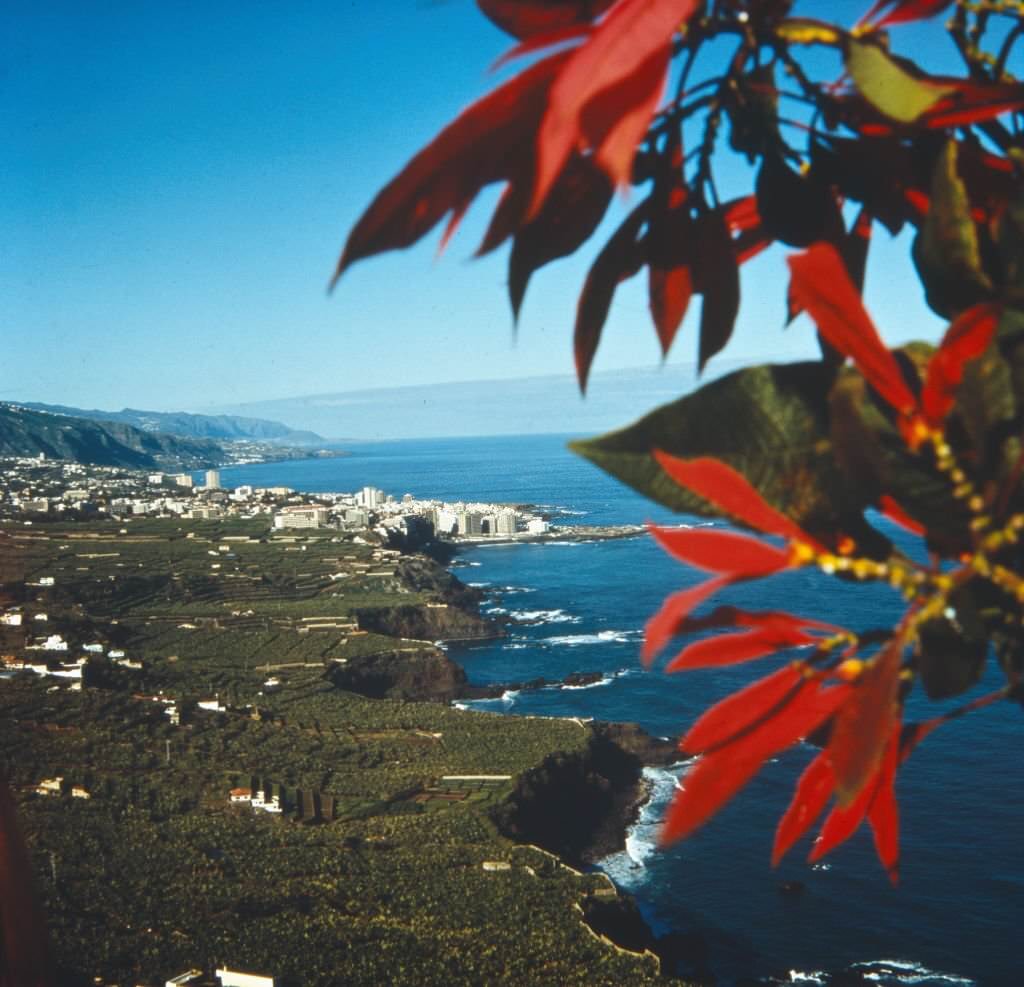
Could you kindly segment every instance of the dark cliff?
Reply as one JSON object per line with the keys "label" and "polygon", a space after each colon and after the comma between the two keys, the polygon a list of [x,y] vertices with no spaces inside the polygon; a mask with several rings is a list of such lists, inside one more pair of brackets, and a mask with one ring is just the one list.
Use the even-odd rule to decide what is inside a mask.
{"label": "dark cliff", "polygon": [[537,844],[579,867],[621,848],[625,836],[647,794],[642,775],[644,764],[668,764],[678,757],[674,745],[649,736],[635,724],[594,724],[589,744],[580,752],[551,754],[536,768],[523,774],[510,797],[494,814],[495,823],[505,835],[518,841]]}
{"label": "dark cliff", "polygon": [[434,701],[447,702],[462,695],[466,685],[466,675],[463,669],[438,649],[428,650],[383,652],[348,660],[332,669],[328,677],[336,687],[374,699],[393,699],[411,701]]}

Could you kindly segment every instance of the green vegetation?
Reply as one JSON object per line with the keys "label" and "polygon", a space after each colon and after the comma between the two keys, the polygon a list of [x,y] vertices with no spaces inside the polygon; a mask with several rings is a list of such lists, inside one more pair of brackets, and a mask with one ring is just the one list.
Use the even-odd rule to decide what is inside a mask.
{"label": "green vegetation", "polygon": [[[658,979],[653,956],[622,951],[587,928],[577,907],[609,892],[605,878],[578,875],[541,850],[517,846],[500,834],[492,818],[522,775],[556,752],[582,756],[594,739],[591,729],[572,720],[524,719],[460,711],[439,704],[371,700],[337,689],[326,676],[333,659],[432,646],[354,630],[348,618],[357,606],[409,604],[438,598],[433,591],[412,592],[402,583],[396,559],[330,532],[282,541],[249,522],[133,522],[122,536],[116,523],[53,525],[10,543],[29,582],[53,575],[55,584],[25,587],[26,645],[39,630],[63,633],[72,646],[60,660],[74,660],[85,643],[97,642],[143,667],[123,667],[106,655],[90,654],[80,692],[25,671],[0,682],[0,751],[19,805],[63,983],[89,983],[96,974],[121,983],[156,983],[191,966],[221,964],[279,975],[296,984],[643,984]],[[227,800],[231,788],[248,787],[253,776],[273,782],[275,791],[316,790],[334,799],[334,822],[298,822],[286,796],[285,812],[276,816]],[[371,590],[365,566],[396,571]],[[510,776],[485,783],[444,780],[451,775]],[[61,794],[38,794],[37,784],[62,777]],[[220,713],[195,706],[217,696],[226,709]],[[91,797],[72,797],[71,786],[81,786]],[[509,869],[484,869],[484,862],[508,863]],[[42,611],[49,619],[37,628],[31,618]]]}

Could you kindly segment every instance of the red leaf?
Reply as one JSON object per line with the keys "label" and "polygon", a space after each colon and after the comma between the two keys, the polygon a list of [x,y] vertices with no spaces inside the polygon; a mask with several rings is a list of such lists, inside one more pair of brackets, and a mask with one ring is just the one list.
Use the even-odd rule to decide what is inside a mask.
{"label": "red leaf", "polygon": [[832,794],[834,787],[834,778],[825,752],[820,752],[809,764],[798,781],[794,797],[779,823],[776,831],[772,854],[772,867],[776,866],[792,846],[807,830],[819,816]]}
{"label": "red leaf", "polygon": [[656,111],[663,92],[671,54],[671,48],[667,44],[642,62],[632,74],[617,84],[597,94],[582,107],[580,118],[581,144],[594,150],[594,159],[616,185],[628,183],[637,146],[646,133],[651,119]]}
{"label": "red leaf", "polygon": [[703,529],[681,529],[663,528],[651,525],[649,529],[662,548],[679,560],[707,571],[732,574],[746,578],[754,578],[778,571],[789,564],[789,553],[748,536],[736,533]]}
{"label": "red leaf", "polygon": [[[580,48],[574,49],[569,60],[552,86],[548,108],[543,118],[537,140],[537,169],[530,212],[535,214],[546,197],[572,149],[585,143],[582,118],[584,109],[597,96],[636,77],[637,71],[655,55],[667,54],[671,37],[699,6],[698,0],[619,0]],[[630,109],[638,111],[651,95],[648,91],[631,93],[636,101]],[[621,167],[620,141],[626,130],[616,135],[616,168]],[[627,169],[609,174],[614,183],[629,178]]]}
{"label": "red leaf", "polygon": [[581,392],[585,392],[590,369],[617,284],[637,274],[643,262],[643,247],[638,238],[640,230],[646,220],[648,204],[644,201],[630,214],[601,251],[588,274],[578,302],[574,335],[574,351],[577,374]]}
{"label": "red leaf", "polygon": [[749,195],[723,204],[722,208],[726,223],[731,232],[745,232],[759,227],[761,223],[757,207],[756,195]]}
{"label": "red leaf", "polygon": [[504,180],[522,181],[529,173],[530,142],[544,112],[550,83],[571,53],[561,52],[542,60],[469,107],[428,145],[381,191],[351,231],[332,280],[332,285],[354,261],[386,250],[409,246],[430,231],[449,212],[461,214],[485,185]]}
{"label": "red leaf", "polygon": [[882,341],[862,302],[859,294],[851,282],[842,259],[834,247],[826,243],[816,243],[805,252],[787,257],[792,277],[791,288],[795,301],[811,315],[823,336],[844,355],[851,357],[864,376],[880,395],[902,414],[910,415],[916,407],[916,400],[903,378],[898,363]]}
{"label": "red leaf", "polygon": [[477,0],[478,7],[497,26],[517,38],[528,38],[538,34],[557,31],[576,25],[585,25],[613,4],[614,0]]}
{"label": "red leaf", "polygon": [[678,128],[673,131],[665,150],[660,156],[652,197],[652,209],[647,238],[649,276],[648,281],[649,306],[659,339],[663,355],[667,354],[676,333],[686,313],[694,289],[690,263],[693,246],[693,224],[690,217],[687,188],[684,181],[681,134]]}
{"label": "red leaf", "polygon": [[682,264],[670,268],[649,267],[648,291],[649,297],[649,305],[663,355],[667,355],[679,327],[686,313],[693,291],[691,271],[688,265]]}
{"label": "red leaf", "polygon": [[679,624],[688,614],[719,589],[728,584],[730,580],[725,577],[719,577],[675,593],[666,598],[657,612],[646,624],[644,645],[641,653],[642,661],[649,665],[655,656],[676,632]]}
{"label": "red leaf", "polygon": [[688,632],[715,628],[732,627],[764,628],[769,627],[786,628],[793,627],[816,630],[830,634],[843,633],[843,628],[811,618],[797,616],[783,611],[748,611],[724,604],[703,617],[687,617],[681,625],[680,630]]}
{"label": "red leaf", "polygon": [[956,90],[942,99],[921,116],[918,122],[932,129],[939,129],[977,123],[1000,115],[1004,113],[1017,111],[1024,107],[1024,83],[981,83],[970,80],[942,79],[941,83]]}
{"label": "red leaf", "polygon": [[885,516],[911,533],[921,536],[925,535],[925,528],[906,513],[890,495],[884,493],[879,500],[880,510]]}
{"label": "red leaf", "polygon": [[730,232],[722,208],[698,217],[696,223],[695,238],[700,248],[694,253],[693,274],[695,289],[703,295],[699,338],[698,372],[702,372],[708,361],[724,347],[732,334],[740,303],[740,286],[738,265]]}
{"label": "red leaf", "polygon": [[701,715],[680,742],[680,749],[687,753],[698,754],[724,745],[738,734],[748,730],[772,712],[803,683],[803,671],[798,663],[790,663],[771,674],[752,683],[715,704]]}
{"label": "red leaf", "polygon": [[[749,734],[769,717],[788,709],[786,702],[809,683],[804,679],[802,666],[798,663],[790,663],[773,673],[754,682],[717,703],[702,714],[680,742],[680,749],[687,753],[698,754],[730,746],[735,739]],[[829,702],[842,698],[832,690],[826,690],[818,696],[827,696]]]}
{"label": "red leaf", "polygon": [[817,546],[816,542],[789,518],[769,505],[743,475],[728,465],[716,459],[705,457],[686,460],[672,456],[660,450],[654,450],[654,455],[664,471],[678,484],[706,499],[725,513],[756,530]]}
{"label": "red leaf", "polygon": [[836,716],[827,750],[836,781],[837,797],[841,806],[847,807],[858,797],[877,770],[896,714],[896,703],[904,644],[902,636],[897,636],[885,645],[857,681],[849,699]]}
{"label": "red leaf", "polygon": [[896,771],[899,762],[901,729],[898,720],[894,726],[879,774],[879,782],[868,810],[867,816],[872,832],[876,853],[894,886],[898,882],[899,844],[898,840],[899,824],[898,806],[895,798],[894,783]]}
{"label": "red leaf", "polygon": [[553,260],[571,254],[591,236],[603,217],[611,198],[612,188],[605,174],[595,166],[591,158],[573,155],[536,217],[516,233],[509,259],[509,294],[514,315],[517,319],[532,272]]}
{"label": "red leaf", "polygon": [[753,777],[767,759],[807,735],[832,713],[849,687],[839,686],[821,690],[817,681],[809,680],[797,688],[795,693],[779,712],[756,725],[738,739],[701,758],[684,778],[684,790],[678,793],[668,812],[660,838],[662,844],[685,836],[701,825]]}
{"label": "red leaf", "polygon": [[700,640],[685,647],[665,668],[666,672],[705,667],[719,667],[757,659],[786,648],[817,643],[817,639],[795,628],[783,629],[776,627],[766,627],[734,634],[718,635]]}
{"label": "red leaf", "polygon": [[[874,22],[872,26],[877,30],[889,25],[933,17],[950,5],[953,0],[877,0],[861,20],[861,24]],[[879,19],[874,19],[887,8],[891,8],[889,12]]]}
{"label": "red leaf", "polygon": [[1001,310],[1000,306],[986,303],[977,305],[961,313],[947,331],[940,346],[929,362],[925,383],[921,396],[922,412],[930,425],[940,426],[953,406],[957,389],[962,379],[965,363],[982,355],[989,345],[999,322]]}
{"label": "red leaf", "polygon": [[878,786],[878,777],[877,772],[863,787],[854,800],[846,806],[837,804],[828,815],[808,857],[809,862],[816,862],[837,846],[846,840],[856,831],[866,814]]}

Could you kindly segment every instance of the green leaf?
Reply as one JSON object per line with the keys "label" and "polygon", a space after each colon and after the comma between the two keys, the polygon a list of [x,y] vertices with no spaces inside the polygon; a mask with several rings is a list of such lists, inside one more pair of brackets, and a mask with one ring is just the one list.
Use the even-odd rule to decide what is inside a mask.
{"label": "green leaf", "polygon": [[914,243],[913,252],[914,260],[925,289],[928,304],[938,315],[951,319],[967,308],[991,296],[992,284],[982,265],[977,229],[972,218],[966,188],[957,171],[957,144],[950,139],[937,158],[932,177],[930,208],[925,222]]}
{"label": "green leaf", "polygon": [[925,82],[909,72],[875,43],[849,38],[846,43],[845,62],[846,70],[865,99],[884,115],[900,123],[912,123],[952,91],[952,87]]}
{"label": "green leaf", "polygon": [[920,648],[917,658],[918,669],[926,694],[933,700],[959,695],[978,682],[983,671],[988,645],[988,634],[974,599],[971,587],[967,585],[952,593],[946,615],[924,622],[920,628]]}
{"label": "green leaf", "polygon": [[1000,218],[997,235],[997,244],[1003,274],[1002,297],[1008,304],[1024,309],[1024,188],[1015,200],[1009,204]]}
{"label": "green leaf", "polygon": [[680,457],[713,456],[737,469],[772,504],[812,534],[830,540],[840,531],[856,526],[864,505],[834,461],[829,435],[827,397],[833,375],[820,363],[808,362],[788,365],[755,367],[733,373],[652,412],[629,427],[596,438],[570,443],[570,448],[651,499],[676,511],[716,517],[720,514],[703,499],[676,485],[661,469],[651,454],[655,448]]}

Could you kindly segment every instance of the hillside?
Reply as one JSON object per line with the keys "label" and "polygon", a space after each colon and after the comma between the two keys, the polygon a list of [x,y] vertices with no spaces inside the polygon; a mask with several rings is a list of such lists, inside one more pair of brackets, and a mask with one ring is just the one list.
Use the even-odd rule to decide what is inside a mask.
{"label": "hillside", "polygon": [[201,469],[233,462],[297,457],[306,453],[264,443],[219,441],[213,439],[187,438],[147,431],[117,422],[102,422],[33,410],[17,405],[0,403],[0,456],[35,457],[42,453],[48,458],[73,460],[79,463],[145,469]]}
{"label": "hillside", "polygon": [[247,440],[295,445],[322,444],[325,440],[315,432],[293,429],[279,422],[263,419],[222,414],[206,415],[183,412],[160,412],[126,408],[119,411],[107,411],[96,409],[82,409],[69,406],[44,404],[39,402],[27,402],[21,406],[34,410],[102,422],[114,422],[150,432],[159,432],[181,437],[218,439],[232,441]]}

